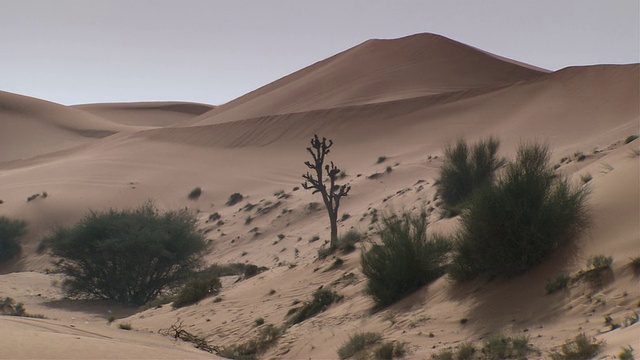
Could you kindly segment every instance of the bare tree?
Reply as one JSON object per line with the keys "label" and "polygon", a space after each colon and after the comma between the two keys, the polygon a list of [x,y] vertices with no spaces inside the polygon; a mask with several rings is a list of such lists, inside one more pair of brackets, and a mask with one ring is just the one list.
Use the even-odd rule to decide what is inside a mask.
{"label": "bare tree", "polygon": [[336,184],[336,180],[341,170],[332,163],[325,165],[324,163],[326,155],[330,152],[330,148],[333,144],[333,140],[327,140],[324,136],[321,142],[317,134],[311,140],[311,147],[306,148],[313,158],[313,163],[309,161],[304,162],[308,168],[315,170],[315,175],[308,172],[302,177],[306,180],[302,185],[305,190],[313,189],[313,194],[320,192],[328,212],[331,228],[331,235],[330,246],[333,250],[337,247],[338,235],[337,225],[338,213],[341,198],[348,195],[350,188],[349,184],[341,185]]}

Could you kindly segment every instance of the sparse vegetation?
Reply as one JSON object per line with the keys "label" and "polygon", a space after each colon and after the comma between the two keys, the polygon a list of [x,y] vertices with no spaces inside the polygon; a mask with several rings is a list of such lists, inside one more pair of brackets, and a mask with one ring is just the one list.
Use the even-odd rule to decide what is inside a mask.
{"label": "sparse vegetation", "polygon": [[447,240],[439,236],[427,237],[427,214],[423,208],[420,214],[414,215],[407,212],[399,215],[394,214],[383,217],[380,231],[381,243],[375,243],[361,254],[361,261],[362,271],[368,280],[366,287],[367,293],[372,296],[378,307],[385,307],[438,278],[444,273],[444,267],[448,252],[452,249]]}
{"label": "sparse vegetation", "polygon": [[385,156],[379,156],[376,162],[376,164],[379,164],[384,162],[385,160],[386,162],[387,157]]}
{"label": "sparse vegetation", "polygon": [[376,347],[373,351],[373,355],[375,359],[386,360],[391,360],[395,357],[403,357],[406,351],[404,343],[395,343],[390,341],[386,341]]}
{"label": "sparse vegetation", "polygon": [[193,343],[195,346],[197,348],[210,353],[219,353],[221,348],[209,344],[204,337],[192,334],[185,330],[183,322],[177,322],[167,329],[161,329],[159,332],[164,335],[172,337],[177,340],[180,339],[184,341]]}
{"label": "sparse vegetation", "polygon": [[556,360],[586,360],[591,359],[601,352],[604,344],[602,341],[596,341],[595,339],[587,337],[584,333],[579,333],[574,339],[566,341],[561,347],[560,351],[551,352],[551,359]]}
{"label": "sparse vegetation", "polygon": [[640,274],[640,256],[637,256],[630,258],[629,265],[636,275]]}
{"label": "sparse vegetation", "polygon": [[383,339],[379,333],[369,332],[360,332],[349,336],[348,340],[338,349],[337,354],[340,359],[348,359],[355,356],[359,353],[363,352],[369,347],[381,341]]}
{"label": "sparse vegetation", "polygon": [[218,294],[221,288],[220,280],[216,277],[200,277],[188,281],[176,296],[172,304],[172,308],[180,308],[185,306],[194,304],[207,297],[208,296]]}
{"label": "sparse vegetation", "polygon": [[57,262],[57,269],[67,276],[63,286],[69,296],[111,299],[124,303],[140,305],[154,299],[166,288],[177,285],[186,279],[200,264],[200,258],[206,247],[205,239],[197,230],[195,216],[185,210],[161,212],[155,208],[150,201],[135,209],[117,210],[112,209],[101,212],[91,211],[72,227],[55,229],[45,241],[52,254],[62,259]]}
{"label": "sparse vegetation", "polygon": [[0,315],[11,316],[27,317],[34,318],[46,318],[42,315],[38,314],[31,314],[27,313],[23,303],[16,303],[14,299],[10,297],[6,297],[0,300]]}
{"label": "sparse vegetation", "polygon": [[265,351],[275,344],[282,335],[285,329],[269,324],[261,327],[256,337],[245,342],[244,343],[236,344],[220,349],[217,354],[225,358],[242,360],[257,359],[257,355]]}
{"label": "sparse vegetation", "polygon": [[485,140],[481,140],[470,147],[464,140],[460,140],[453,146],[446,146],[444,150],[445,159],[440,171],[436,184],[437,191],[447,207],[457,207],[467,201],[475,190],[483,186],[488,185],[493,181],[495,171],[504,165],[505,161],[497,156],[497,152],[499,147],[499,141],[492,137]]}
{"label": "sparse vegetation", "polygon": [[528,353],[532,352],[534,350],[529,346],[527,337],[509,337],[502,335],[495,335],[485,342],[482,349],[482,352],[487,360],[516,359],[524,359]]}
{"label": "sparse vegetation", "polygon": [[264,324],[265,322],[264,318],[261,317],[256,319],[255,320],[254,322],[256,326],[260,326]]}
{"label": "sparse vegetation", "polygon": [[313,294],[313,298],[310,302],[306,302],[294,312],[288,322],[291,325],[297,324],[326,310],[332,303],[340,301],[343,297],[332,291],[325,289],[318,289]]}
{"label": "sparse vegetation", "polygon": [[363,239],[363,234],[358,231],[354,229],[351,229],[344,234],[339,238],[338,245],[338,249],[345,253],[349,253],[355,250],[355,245]]}
{"label": "sparse vegetation", "polygon": [[0,263],[8,260],[14,257],[20,253],[21,249],[20,239],[27,234],[27,222],[20,220],[13,220],[4,216],[0,216]]}
{"label": "sparse vegetation", "polygon": [[516,161],[508,164],[504,173],[493,186],[485,186],[477,190],[461,218],[461,228],[455,236],[455,250],[452,264],[449,269],[449,273],[454,279],[461,280],[467,279],[483,274],[489,277],[512,276],[520,274],[541,263],[548,254],[559,247],[569,243],[585,230],[588,223],[586,203],[590,190],[585,186],[574,188],[564,179],[557,177],[549,165],[550,152],[547,146],[534,144],[521,146],[518,150]]}
{"label": "sparse vegetation", "polygon": [[124,330],[132,330],[132,326],[130,322],[129,324],[128,322],[126,323],[120,323],[118,324],[118,328]]}
{"label": "sparse vegetation", "polygon": [[588,183],[589,182],[593,179],[592,175],[589,173],[585,173],[587,174],[580,175],[581,182],[584,184]]}
{"label": "sparse vegetation", "polygon": [[227,206],[232,206],[240,202],[244,199],[244,196],[242,194],[238,193],[234,193],[231,195],[230,196],[225,204]]}
{"label": "sparse vegetation", "polygon": [[634,349],[630,345],[627,347],[623,348],[621,352],[618,355],[618,359],[623,360],[634,360]]}
{"label": "sparse vegetation", "polygon": [[545,286],[546,294],[551,294],[556,292],[560,290],[564,290],[568,288],[568,287],[571,282],[571,276],[565,274],[561,274],[548,280]]}
{"label": "sparse vegetation", "polygon": [[633,141],[637,139],[638,139],[638,135],[631,135],[626,138],[625,137],[624,143],[625,145],[628,144]]}
{"label": "sparse vegetation", "polygon": [[[313,194],[317,193],[321,194],[328,213],[331,231],[330,232],[330,247],[335,250],[338,240],[338,232],[337,225],[338,213],[341,199],[347,196],[351,188],[349,184],[341,185],[336,184],[336,180],[341,170],[332,163],[325,165],[325,157],[330,151],[333,141],[325,138],[321,141],[316,134],[311,140],[311,146],[306,149],[312,155],[313,163],[307,160],[305,164],[308,168],[313,170],[314,174],[308,172],[302,176],[305,181],[301,186],[307,190],[313,190]],[[325,184],[325,170],[329,184]]]}
{"label": "sparse vegetation", "polygon": [[202,189],[199,187],[195,187],[188,195],[188,199],[191,200],[198,200],[202,193]]}

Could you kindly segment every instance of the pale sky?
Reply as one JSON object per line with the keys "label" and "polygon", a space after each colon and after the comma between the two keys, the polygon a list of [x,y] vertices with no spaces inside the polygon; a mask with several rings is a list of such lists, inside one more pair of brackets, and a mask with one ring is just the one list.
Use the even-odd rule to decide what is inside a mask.
{"label": "pale sky", "polygon": [[221,104],[311,64],[372,38],[394,38],[422,32],[437,33],[495,54],[551,70],[574,65],[640,62],[640,6],[638,0],[560,0],[546,1],[486,0],[368,0],[252,0],[0,0],[0,89],[65,104],[129,101],[173,100]]}

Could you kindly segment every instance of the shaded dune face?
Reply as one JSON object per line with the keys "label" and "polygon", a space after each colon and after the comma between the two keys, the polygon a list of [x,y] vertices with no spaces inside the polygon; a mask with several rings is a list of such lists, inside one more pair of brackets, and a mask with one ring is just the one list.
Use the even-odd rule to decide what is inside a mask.
{"label": "shaded dune face", "polygon": [[175,125],[186,121],[203,114],[215,108],[215,106],[205,104],[184,102],[140,102],[136,103],[116,103],[94,104],[84,104],[73,107],[123,125],[131,125],[161,127]]}

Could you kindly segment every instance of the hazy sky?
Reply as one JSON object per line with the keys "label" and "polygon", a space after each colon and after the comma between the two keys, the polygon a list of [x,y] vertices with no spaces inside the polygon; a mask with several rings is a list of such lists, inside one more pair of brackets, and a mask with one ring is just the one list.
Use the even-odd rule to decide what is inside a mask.
{"label": "hazy sky", "polygon": [[640,12],[638,0],[555,0],[551,1],[475,0],[458,1],[358,0],[258,0],[250,1],[228,0],[0,0],[0,89],[66,104],[98,102],[157,100],[182,100],[218,104],[223,103],[299,69],[372,38],[393,38],[423,32],[437,33],[496,54],[552,70],[572,65],[640,62]]}

